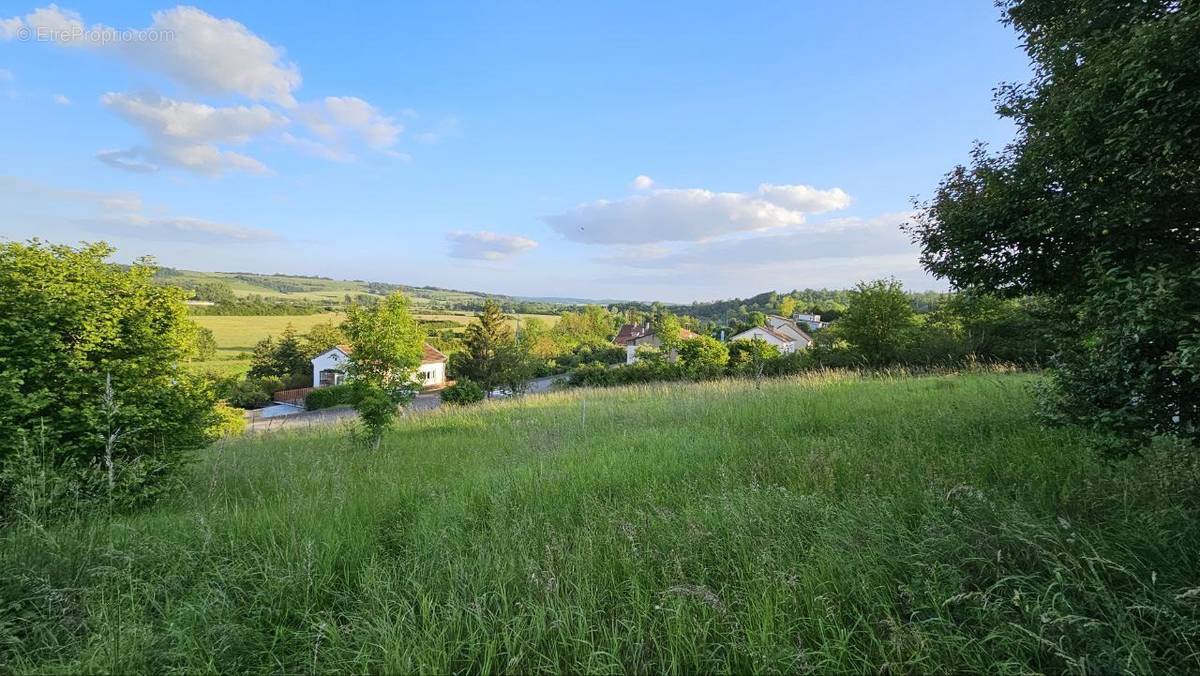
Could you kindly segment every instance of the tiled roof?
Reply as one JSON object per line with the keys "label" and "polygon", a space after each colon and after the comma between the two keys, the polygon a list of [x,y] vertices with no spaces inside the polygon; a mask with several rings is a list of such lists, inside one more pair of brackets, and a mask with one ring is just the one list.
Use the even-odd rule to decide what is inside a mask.
{"label": "tiled roof", "polygon": [[[427,343],[423,344],[422,364],[436,363],[447,361],[447,356]],[[339,344],[330,349],[336,348],[345,354],[350,355],[353,351],[352,346],[345,344]]]}

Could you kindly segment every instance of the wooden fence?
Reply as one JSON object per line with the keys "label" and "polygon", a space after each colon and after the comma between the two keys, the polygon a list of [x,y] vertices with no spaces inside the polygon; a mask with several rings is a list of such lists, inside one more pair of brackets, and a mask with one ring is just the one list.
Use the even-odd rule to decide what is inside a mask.
{"label": "wooden fence", "polygon": [[273,395],[273,400],[277,403],[289,404],[303,407],[307,395],[316,388],[308,387],[302,388],[276,391]]}

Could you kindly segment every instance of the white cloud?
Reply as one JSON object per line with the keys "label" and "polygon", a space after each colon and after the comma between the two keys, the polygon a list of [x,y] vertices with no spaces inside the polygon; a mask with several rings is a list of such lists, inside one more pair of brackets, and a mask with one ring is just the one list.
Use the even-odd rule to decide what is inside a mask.
{"label": "white cloud", "polygon": [[[118,29],[102,24],[87,24],[79,13],[49,5],[18,18],[0,19],[0,38],[26,37],[117,58],[149,72],[161,74],[194,93],[211,96],[242,96],[257,105],[219,108],[196,102],[160,98],[156,95],[107,94],[101,102],[148,133],[149,145],[118,151],[104,151],[96,156],[111,166],[140,172],[155,171],[161,166],[173,166],[213,176],[231,170],[264,173],[269,171],[261,162],[245,154],[218,148],[221,143],[243,144],[294,119],[312,132],[309,139],[294,127],[279,139],[304,153],[337,161],[354,160],[353,147],[359,144],[392,157],[408,157],[394,149],[404,126],[361,97],[335,96],[299,104],[294,96],[302,81],[298,66],[286,59],[283,48],[272,45],[235,20],[217,18],[195,7],[181,6],[153,13],[150,26],[140,29]],[[449,126],[425,133],[421,140],[431,143],[454,128],[455,120]]]}
{"label": "white cloud", "polygon": [[139,194],[128,192],[104,192],[63,188],[9,176],[0,176],[0,202],[5,203],[7,209],[24,213],[36,213],[56,223],[70,223],[83,229],[84,236],[109,235],[128,236],[143,240],[225,244],[276,241],[280,239],[278,234],[269,230],[163,213],[162,209],[148,209]]}
{"label": "white cloud", "polygon": [[650,177],[646,175],[639,175],[631,182],[631,187],[636,190],[647,190],[654,186],[654,180]]}
{"label": "white cloud", "polygon": [[0,39],[7,40],[15,39],[19,36],[21,28],[24,28],[24,22],[19,16],[6,19],[0,18]]}
{"label": "white cloud", "polygon": [[101,24],[86,25],[80,14],[51,5],[36,10],[25,16],[0,20],[3,35],[11,40],[23,26],[37,39],[47,39],[63,46],[86,49],[113,54],[142,69],[164,75],[202,94],[213,95],[239,94],[254,100],[269,101],[285,106],[295,105],[293,92],[302,83],[297,65],[285,60],[283,50],[270,44],[235,20],[216,18],[195,7],[182,6],[154,13],[149,28],[134,30],[120,30]]}
{"label": "white cloud", "polygon": [[537,242],[525,237],[499,234],[487,231],[469,232],[453,231],[445,235],[450,244],[449,256],[456,258],[476,259],[497,261],[506,259],[537,247]]}
{"label": "white cloud", "polygon": [[616,201],[603,200],[581,205],[569,211],[543,218],[548,225],[573,241],[596,244],[640,244],[671,241],[700,241],[740,232],[759,231],[802,225],[808,213],[818,213],[842,207],[849,203],[849,196],[840,189],[820,190],[806,186],[778,186],[763,184],[757,193],[714,192],[702,189],[660,189]]}
{"label": "white cloud", "polygon": [[62,94],[58,94],[53,97],[54,102],[59,105],[64,106],[69,106],[73,104],[72,100],[68,97]]}
{"label": "white cloud", "polygon": [[280,239],[276,233],[270,231],[188,217],[150,217],[140,214],[126,214],[81,220],[80,224],[99,231],[113,234],[130,236],[147,240],[202,243],[247,243],[276,241]]}
{"label": "white cloud", "polygon": [[[270,171],[260,162],[244,154],[220,149],[216,143],[244,144],[257,135],[288,123],[287,118],[260,105],[217,108],[202,104],[175,100],[153,94],[134,95],[110,92],[101,97],[101,103],[130,123],[142,129],[150,140],[150,147],[102,153],[97,157],[111,166],[145,172],[160,164],[175,166],[206,175],[217,175],[229,169],[261,174]],[[127,160],[139,160],[132,166]]]}
{"label": "white cloud", "polygon": [[304,138],[289,134],[284,140],[306,152],[338,161],[347,161],[354,158],[348,147],[355,143],[361,143],[375,150],[397,156],[391,149],[396,143],[404,128],[401,124],[365,100],[355,97],[331,97],[317,101],[303,104],[296,109],[295,116],[315,135],[316,139]]}
{"label": "white cloud", "polygon": [[837,218],[818,223],[766,234],[712,240],[673,247],[633,247],[601,259],[605,262],[633,267],[660,268],[677,271],[692,268],[710,270],[718,268],[751,269],[766,265],[789,264],[820,259],[840,259],[907,254],[915,256],[915,248],[899,226],[911,218],[911,212],[886,213],[869,219],[855,218]]}
{"label": "white cloud", "polygon": [[806,185],[783,185],[761,184],[758,189],[758,194],[765,200],[774,204],[791,209],[816,214],[845,208],[850,205],[851,200],[850,196],[840,188],[834,188],[827,190],[822,190]]}

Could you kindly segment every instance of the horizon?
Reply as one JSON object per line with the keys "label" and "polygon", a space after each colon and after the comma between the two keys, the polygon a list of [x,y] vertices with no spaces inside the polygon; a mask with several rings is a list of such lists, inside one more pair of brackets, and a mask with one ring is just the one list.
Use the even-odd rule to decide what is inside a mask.
{"label": "horizon", "polygon": [[37,4],[0,11],[0,122],[25,132],[0,138],[1,239],[110,242],[122,263],[148,254],[164,267],[203,271],[229,269],[466,290],[517,297],[612,299],[687,304],[808,288],[848,288],[858,281],[893,276],[913,291],[946,291],[949,285],[920,269],[917,247],[897,227],[955,165],[967,161],[973,142],[1004,145],[1015,129],[994,115],[993,87],[1029,78],[1027,58],[991,3],[926,2],[901,8],[883,2],[831,8],[767,4],[745,13],[717,3],[649,7],[624,3],[592,7],[363,7],[355,21],[330,22],[319,7],[270,8],[209,1],[193,7],[154,3],[73,2],[60,6]]}

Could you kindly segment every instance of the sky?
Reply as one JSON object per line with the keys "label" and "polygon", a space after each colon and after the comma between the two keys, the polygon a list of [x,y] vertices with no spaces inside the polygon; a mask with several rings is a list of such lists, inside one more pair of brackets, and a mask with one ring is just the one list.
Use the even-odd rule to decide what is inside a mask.
{"label": "sky", "polygon": [[1012,137],[1013,127],[995,116],[991,90],[999,83],[1028,79],[1028,61],[988,0],[812,2],[359,3],[335,13],[321,3],[207,2],[197,6],[67,0],[63,5],[0,5],[0,239],[111,242],[121,262],[152,255],[161,265],[200,270],[303,274],[521,295],[690,302],[804,288],[839,288],[890,275],[914,290],[946,288],[919,268],[917,248],[898,227],[978,141],[1000,146]]}

